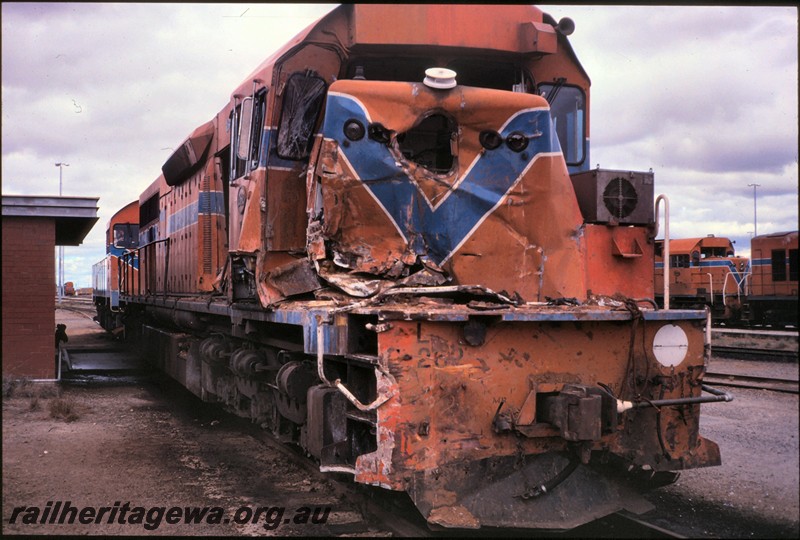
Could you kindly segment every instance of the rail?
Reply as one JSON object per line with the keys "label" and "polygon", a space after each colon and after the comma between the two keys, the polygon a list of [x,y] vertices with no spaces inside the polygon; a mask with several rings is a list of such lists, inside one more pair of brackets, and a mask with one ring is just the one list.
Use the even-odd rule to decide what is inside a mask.
{"label": "rail", "polygon": [[630,536],[617,533],[617,537],[627,537],[631,538],[635,537],[644,538],[677,538],[682,539],[688,537],[681,534],[676,531],[670,530],[654,523],[651,523],[645,519],[626,510],[623,510],[614,514],[614,516],[628,524],[625,528],[630,528],[631,532],[636,534]]}
{"label": "rail", "polygon": [[704,379],[720,386],[726,386],[742,388],[748,388],[796,394],[800,393],[800,387],[797,379],[769,377],[764,377],[731,373],[713,372],[707,372]]}
{"label": "rail", "polygon": [[767,349],[742,346],[714,345],[713,349],[715,357],[748,358],[759,359],[757,358],[776,359],[787,359],[789,360],[797,358],[797,351],[788,349]]}

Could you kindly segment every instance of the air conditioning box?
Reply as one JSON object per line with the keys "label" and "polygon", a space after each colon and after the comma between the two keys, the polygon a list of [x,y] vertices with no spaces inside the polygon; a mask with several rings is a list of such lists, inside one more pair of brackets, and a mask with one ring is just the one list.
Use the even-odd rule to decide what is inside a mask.
{"label": "air conditioning box", "polygon": [[654,222],[654,174],[650,172],[643,172],[596,169],[591,171],[570,175],[579,205],[586,223],[612,223],[632,225],[645,225]]}

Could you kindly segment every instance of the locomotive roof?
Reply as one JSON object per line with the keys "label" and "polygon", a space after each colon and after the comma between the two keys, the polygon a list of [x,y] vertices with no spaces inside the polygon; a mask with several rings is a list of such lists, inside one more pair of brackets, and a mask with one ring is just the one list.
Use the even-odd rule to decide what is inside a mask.
{"label": "locomotive roof", "polygon": [[135,222],[138,223],[139,213],[139,200],[137,199],[129,203],[116,212],[109,220],[107,224],[107,228],[110,228],[112,224],[130,219],[135,219]]}
{"label": "locomotive roof", "polygon": [[[734,249],[730,239],[725,237],[706,236],[708,237],[702,237],[679,239],[670,239],[670,253],[674,255],[677,254],[687,254],[694,250],[703,247],[720,247]],[[663,244],[663,240],[660,242]]]}
{"label": "locomotive roof", "polygon": [[[534,36],[542,28],[552,31],[554,20],[537,7],[529,5],[483,5],[423,4],[407,5],[385,4],[343,4],[306,28],[260,64],[236,89],[231,95],[250,95],[254,79],[269,79],[275,65],[302,42],[320,43],[338,50],[346,57],[352,49],[361,50],[374,46],[427,47],[457,48],[516,54],[540,54]],[[588,78],[565,37],[556,32],[557,39],[582,74]]]}

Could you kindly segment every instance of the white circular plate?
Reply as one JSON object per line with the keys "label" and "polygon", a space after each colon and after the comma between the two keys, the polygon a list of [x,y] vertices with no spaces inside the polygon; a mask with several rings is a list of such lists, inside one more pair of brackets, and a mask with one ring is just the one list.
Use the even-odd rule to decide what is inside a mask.
{"label": "white circular plate", "polygon": [[670,367],[680,364],[686,357],[688,350],[688,339],[686,334],[678,325],[669,324],[660,328],[655,335],[653,343],[653,351],[658,362],[665,366]]}

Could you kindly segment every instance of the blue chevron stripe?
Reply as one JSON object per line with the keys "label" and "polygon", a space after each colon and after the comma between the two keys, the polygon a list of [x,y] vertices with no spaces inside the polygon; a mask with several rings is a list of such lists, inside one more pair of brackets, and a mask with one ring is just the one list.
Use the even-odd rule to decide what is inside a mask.
{"label": "blue chevron stripe", "polygon": [[394,223],[398,231],[418,254],[427,254],[435,264],[443,264],[467,240],[483,221],[502,201],[538,157],[544,154],[561,152],[557,138],[552,128],[549,110],[544,108],[522,110],[507,120],[500,133],[503,138],[513,132],[521,132],[529,138],[529,146],[521,153],[512,152],[505,144],[494,150],[483,152],[443,200],[433,207],[411,178],[400,167],[386,145],[365,137],[358,141],[346,140],[343,131],[344,123],[351,119],[359,120],[366,127],[370,122],[369,114],[358,100],[343,94],[329,93],[323,130],[324,136],[338,142],[340,150],[358,176]]}

